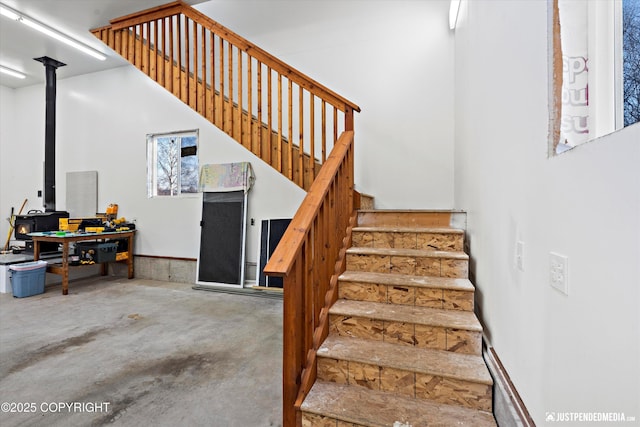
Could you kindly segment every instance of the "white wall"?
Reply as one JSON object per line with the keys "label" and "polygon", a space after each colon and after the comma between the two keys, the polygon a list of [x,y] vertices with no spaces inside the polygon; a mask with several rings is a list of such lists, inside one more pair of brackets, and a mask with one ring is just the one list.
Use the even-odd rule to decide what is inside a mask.
{"label": "white wall", "polygon": [[355,116],[356,172],[356,186],[359,191],[373,195],[377,208],[451,208],[453,204],[453,38],[447,27],[448,0],[417,1],[405,0],[349,0],[268,0],[214,0],[195,6],[201,11],[336,92],[360,106],[363,111]]}
{"label": "white wall", "polygon": [[[456,36],[455,157],[455,207],[468,211],[468,234],[479,302],[488,336],[538,425],[544,425],[546,412],[623,412],[640,420],[640,266],[640,124],[592,142],[552,159],[547,159],[547,1],[464,1]],[[549,253],[553,251],[569,256],[569,297],[549,286]],[[514,268],[515,241],[524,241],[524,272]]]}
{"label": "white wall", "polygon": [[[107,71],[59,80],[57,90],[57,128],[56,187],[57,209],[65,209],[66,171],[98,170],[98,210],[103,211],[110,202],[119,204],[119,216],[137,220],[136,254],[194,258],[198,257],[201,210],[201,195],[176,198],[147,198],[146,179],[146,134],[199,128],[200,164],[251,161],[257,181],[249,194],[249,217],[254,219],[292,217],[306,193],[256,157],[133,67],[126,66]],[[9,108],[5,108],[4,88],[2,95],[2,202],[0,212],[8,212],[11,206],[18,206],[26,196],[30,199],[28,208],[42,209],[42,200],[35,197],[42,186],[42,165],[44,154],[44,85],[37,85],[15,90]],[[255,227],[248,227],[247,261],[256,262],[259,238],[259,221]],[[5,137],[5,120],[10,129]]]}
{"label": "white wall", "polygon": [[[8,183],[16,180],[18,176],[15,176],[16,170],[12,168],[9,174],[9,166],[12,161],[8,154],[8,149],[10,142],[15,138],[13,122],[14,122],[14,90],[0,85],[0,247],[4,248],[6,241],[9,225],[5,218],[9,217],[12,204],[9,202],[7,192],[4,188],[8,186]],[[22,200],[13,204],[16,214],[22,204]]]}
{"label": "white wall", "polygon": [[9,217],[12,207],[17,215],[24,200],[28,200],[23,210],[23,214],[32,209],[43,210],[43,199],[38,197],[38,190],[43,190],[44,132],[44,106],[45,102],[44,85],[39,88],[39,104],[26,106],[23,99],[20,95],[23,90],[0,87],[0,219],[0,233],[2,237],[2,246],[6,241],[9,225],[5,218]]}

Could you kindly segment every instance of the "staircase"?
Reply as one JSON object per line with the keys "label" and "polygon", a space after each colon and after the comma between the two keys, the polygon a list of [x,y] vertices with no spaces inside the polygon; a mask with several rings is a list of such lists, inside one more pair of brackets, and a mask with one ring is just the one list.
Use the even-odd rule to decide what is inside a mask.
{"label": "staircase", "polygon": [[301,406],[303,426],[495,426],[492,410],[492,379],[482,357],[482,328],[474,313],[474,287],[468,280],[468,256],[463,251],[464,230],[450,227],[452,217],[461,213],[412,211],[408,212],[381,211],[360,211],[352,235],[352,246],[346,252],[346,271],[340,275],[338,283],[338,299],[329,311],[329,335],[317,351],[317,379]]}
{"label": "staircase", "polygon": [[111,20],[109,25],[91,30],[95,36],[168,91],[308,193],[264,270],[265,274],[284,278],[283,329],[283,426],[313,426],[355,427],[360,426],[495,426],[492,412],[492,380],[482,358],[482,327],[473,313],[474,287],[467,279],[469,258],[463,251],[463,231],[450,226],[457,213],[423,212],[362,211],[354,215],[363,198],[354,190],[354,114],[361,108],[179,0],[157,7]]}

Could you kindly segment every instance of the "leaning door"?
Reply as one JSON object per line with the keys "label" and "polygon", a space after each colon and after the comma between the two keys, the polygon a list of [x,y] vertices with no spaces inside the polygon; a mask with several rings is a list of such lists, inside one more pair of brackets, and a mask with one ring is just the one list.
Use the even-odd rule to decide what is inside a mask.
{"label": "leaning door", "polygon": [[244,279],[244,254],[246,197],[243,191],[235,192],[203,192],[203,201],[200,249],[198,261],[198,277],[197,282],[201,284],[228,285],[242,287]]}

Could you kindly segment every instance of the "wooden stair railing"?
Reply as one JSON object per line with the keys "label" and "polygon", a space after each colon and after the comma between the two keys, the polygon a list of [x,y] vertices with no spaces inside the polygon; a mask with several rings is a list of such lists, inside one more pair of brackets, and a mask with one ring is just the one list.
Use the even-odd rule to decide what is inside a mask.
{"label": "wooden stair railing", "polygon": [[93,34],[139,69],[252,152],[307,191],[341,132],[353,129],[354,111],[359,112],[359,107],[300,72],[183,2],[177,1],[112,20],[111,25],[91,30]]}
{"label": "wooden stair railing", "polygon": [[304,200],[264,270],[266,274],[284,278],[283,426],[301,426],[300,406],[316,379],[316,352],[328,334],[328,310],[336,300],[338,276],[345,270],[346,250],[350,244],[350,231],[355,223],[355,208],[359,203],[359,194],[354,191],[354,112],[360,112],[359,107],[249,42],[181,1],[168,4],[112,20],[109,26],[93,29],[92,33],[147,75],[248,149],[308,192]]}
{"label": "wooden stair railing", "polygon": [[287,427],[302,426],[300,406],[316,380],[317,370],[316,353],[329,333],[329,309],[337,299],[338,277],[346,268],[346,249],[350,246],[351,230],[356,222],[353,186],[353,131],[342,133],[300,207],[271,257],[264,270],[267,275],[283,277],[284,282],[283,345],[283,425]]}

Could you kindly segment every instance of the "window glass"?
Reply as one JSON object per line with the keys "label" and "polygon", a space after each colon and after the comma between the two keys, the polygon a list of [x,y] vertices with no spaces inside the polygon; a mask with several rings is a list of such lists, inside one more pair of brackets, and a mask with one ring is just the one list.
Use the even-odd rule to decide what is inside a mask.
{"label": "window glass", "polygon": [[624,125],[625,127],[640,121],[640,0],[623,0],[622,37],[623,65],[623,103]]}
{"label": "window glass", "polygon": [[180,166],[181,186],[181,193],[196,193],[198,186],[198,168],[197,145],[197,138],[194,136],[181,137],[181,162]]}
{"label": "window glass", "polygon": [[160,134],[151,134],[147,136],[148,166],[148,197],[161,196],[177,196],[181,194],[196,193],[198,189],[198,131],[181,132]]}

